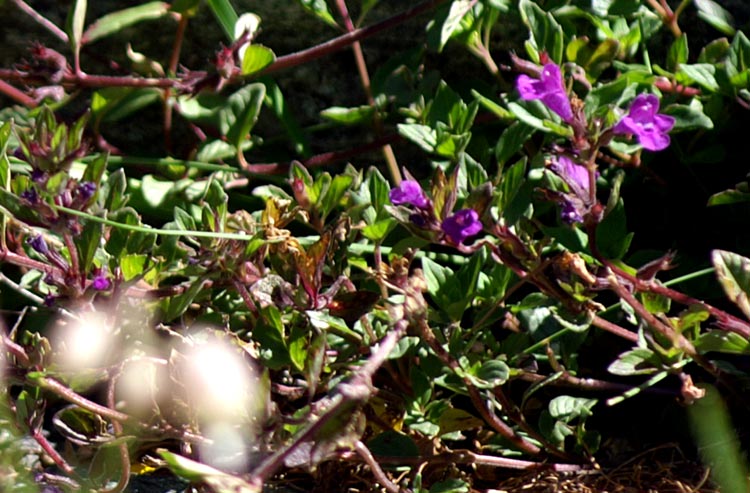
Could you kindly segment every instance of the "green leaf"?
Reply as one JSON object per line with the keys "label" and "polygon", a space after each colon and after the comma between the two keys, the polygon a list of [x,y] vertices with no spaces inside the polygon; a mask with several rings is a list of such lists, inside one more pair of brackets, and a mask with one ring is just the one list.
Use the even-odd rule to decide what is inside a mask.
{"label": "green leaf", "polygon": [[82,44],[86,44],[115,33],[125,28],[136,24],[143,21],[161,18],[169,12],[169,4],[165,2],[155,1],[113,12],[100,18],[88,27],[82,38]]}
{"label": "green leaf", "polygon": [[311,13],[329,25],[335,28],[339,27],[329,10],[326,0],[297,0],[298,3],[307,11]]}
{"label": "green leaf", "polygon": [[252,337],[259,345],[260,356],[264,359],[264,363],[270,370],[276,370],[282,368],[290,363],[290,358],[284,335],[284,327],[279,309],[276,306],[270,305],[261,309],[261,316],[252,333]]}
{"label": "green leaf", "polygon": [[683,130],[710,129],[714,127],[713,121],[704,113],[702,103],[696,98],[688,105],[680,105],[676,104],[670,105],[664,109],[664,113],[675,118],[675,123],[673,131]]}
{"label": "green leaf", "polygon": [[440,29],[439,43],[437,52],[441,52],[449,39],[451,39],[456,32],[462,25],[461,21],[471,10],[474,3],[470,0],[454,0],[451,4],[446,17],[441,24]]}
{"label": "green leaf", "polygon": [[626,218],[625,208],[621,198],[618,203],[597,227],[596,237],[599,241],[597,245],[604,256],[611,259],[621,259],[627,252],[633,237],[634,233],[628,231],[626,223]]}
{"label": "green leaf", "polygon": [[643,304],[647,311],[653,314],[665,314],[669,312],[671,305],[671,299],[661,294],[648,292],[643,292],[640,296]]}
{"label": "green leaf", "polygon": [[96,252],[99,247],[103,232],[103,225],[89,220],[85,225],[81,234],[77,237],[75,242],[81,268],[87,273],[90,269]]}
{"label": "green leaf", "polygon": [[717,352],[731,354],[737,354],[750,355],[750,340],[736,333],[717,330],[711,330],[711,331],[701,334],[695,343],[695,347],[702,353],[712,352]]}
{"label": "green leaf", "polygon": [[229,1],[231,0],[206,0],[214,16],[219,23],[227,38],[230,42],[234,40],[234,27],[237,22],[239,17]]}
{"label": "green leaf", "polygon": [[731,14],[715,1],[711,0],[694,0],[694,4],[698,10],[698,16],[713,27],[723,33],[730,36],[735,34],[735,30],[733,26],[732,27],[733,21]]}
{"label": "green leaf", "polygon": [[369,224],[362,229],[362,234],[371,241],[382,241],[399,223],[393,218],[389,217]]}
{"label": "green leaf", "polygon": [[[12,130],[12,121],[8,120],[0,128],[0,189],[8,190],[11,178],[11,169],[10,162],[7,155],[7,149]],[[6,244],[6,223],[8,219],[5,214],[0,214],[0,247],[5,250]]]}
{"label": "green leaf", "polygon": [[310,353],[309,350],[309,328],[299,325],[293,326],[287,342],[290,360],[297,371],[301,371],[305,368],[305,364]]}
{"label": "green leaf", "polygon": [[712,482],[717,485],[717,490],[726,493],[743,493],[747,491],[747,479],[750,475],[746,457],[740,445],[736,426],[732,422],[732,418],[726,404],[715,387],[707,386],[705,395],[687,408],[692,433],[697,447],[705,465],[710,469]]}
{"label": "green leaf", "polygon": [[431,153],[434,152],[437,145],[437,136],[436,131],[427,125],[417,124],[398,124],[398,133],[402,136],[421,147],[424,150]]}
{"label": "green leaf", "polygon": [[459,320],[463,314],[467,303],[465,293],[462,293],[460,283],[451,269],[443,266],[426,257],[422,259],[422,265],[425,278],[427,284],[428,292],[433,298],[438,307],[449,316],[451,320]]}
{"label": "green leaf", "polygon": [[170,11],[174,12],[191,17],[196,14],[202,0],[176,0],[171,3],[170,7]]}
{"label": "green leaf", "polygon": [[468,493],[470,490],[469,484],[463,480],[455,478],[452,478],[433,484],[429,490],[429,493]]}
{"label": "green leaf", "polygon": [[719,90],[719,85],[715,78],[716,66],[709,64],[703,64],[697,63],[695,64],[681,64],[677,72],[678,76],[682,75],[690,80],[694,81],[709,91],[716,92]]}
{"label": "green leaf", "polygon": [[120,266],[125,282],[129,281],[142,274],[148,261],[148,255],[144,254],[128,254],[120,258]]}
{"label": "green leaf", "polygon": [[109,211],[117,210],[124,206],[127,202],[128,198],[125,193],[127,185],[125,173],[123,168],[119,168],[109,175],[104,186],[106,191],[106,199],[104,203],[104,208]]}
{"label": "green leaf", "polygon": [[551,14],[543,10],[536,3],[529,0],[520,0],[518,6],[523,22],[529,29],[531,37],[531,42],[527,44],[527,50],[534,61],[538,64],[540,60],[539,55],[542,52],[546,52],[552,61],[558,64],[562,63],[563,59],[564,36],[562,28]]}
{"label": "green leaf", "polygon": [[370,199],[372,205],[378,214],[384,206],[390,203],[389,195],[391,186],[375,166],[369,168],[367,174],[365,182],[369,189]]}
{"label": "green leaf", "polygon": [[366,444],[370,451],[376,456],[407,457],[415,457],[419,456],[419,449],[413,439],[407,435],[394,430],[386,430],[368,441]]}
{"label": "green leaf", "polygon": [[357,341],[361,341],[361,336],[349,328],[343,319],[320,311],[310,310],[305,312],[312,326],[322,331],[330,331],[335,333],[350,340]]}
{"label": "green leaf", "polygon": [[684,33],[674,41],[670,47],[667,57],[667,69],[675,73],[681,65],[687,63],[688,59],[689,51],[687,39],[687,35]]}
{"label": "green leaf", "polygon": [[268,66],[276,60],[276,56],[272,50],[262,45],[257,44],[253,44],[246,47],[242,60],[241,71],[242,75],[250,75],[260,71]]}
{"label": "green leaf", "polygon": [[725,38],[720,38],[710,42],[704,46],[699,55],[697,61],[699,63],[707,63],[716,64],[724,61],[729,51],[730,47],[729,41]]}
{"label": "green leaf", "polygon": [[623,376],[627,376],[649,374],[655,373],[660,365],[659,357],[656,357],[653,351],[647,348],[636,348],[620,354],[616,360],[609,365],[608,371],[613,374]]}
{"label": "green leaf", "polygon": [[554,126],[548,124],[555,120],[559,121],[559,117],[543,105],[539,100],[534,101],[527,101],[522,104],[514,102],[508,103],[508,108],[518,120],[535,129],[540,130],[546,133],[555,133],[566,138],[572,136],[572,129],[560,125]]}
{"label": "green leaf", "polygon": [[536,131],[536,128],[520,121],[516,121],[503,132],[499,139],[495,148],[495,156],[500,167],[504,166],[508,160],[521,150],[526,143]]}
{"label": "green leaf", "polygon": [[469,375],[475,387],[482,389],[491,389],[504,384],[508,379],[510,375],[510,370],[505,362],[498,360],[490,360],[483,363],[478,369],[474,375]]}
{"label": "green leaf", "polygon": [[236,147],[240,147],[241,143],[245,139],[256,122],[265,96],[265,85],[258,83],[253,83],[243,87],[228,98],[226,107],[222,108],[219,112],[220,121],[229,141],[233,143]]}
{"label": "green leaf", "polygon": [[737,305],[742,311],[746,317],[750,318],[750,259],[727,251],[719,250],[714,250],[711,255],[712,261],[719,281],[729,299]]}
{"label": "green leaf", "polygon": [[711,206],[724,205],[739,203],[750,202],[750,184],[747,182],[743,182],[738,184],[737,188],[716,193],[709,198],[707,205]]}
{"label": "green leaf", "polygon": [[73,0],[73,3],[69,9],[66,21],[66,32],[69,38],[69,42],[75,58],[77,59],[80,49],[82,41],[82,37],[87,8],[87,0]]}
{"label": "green leaf", "polygon": [[187,310],[190,305],[201,292],[206,282],[206,278],[199,278],[194,281],[184,293],[174,296],[166,300],[163,318],[164,322],[166,323],[170,322],[183,314]]}
{"label": "green leaf", "polygon": [[279,87],[271,77],[262,77],[257,80],[266,86],[266,93],[265,104],[282,124],[287,134],[294,145],[295,152],[301,156],[306,157],[311,155],[309,139],[295,118],[285,100],[284,96]]}
{"label": "green leaf", "polygon": [[592,414],[591,410],[598,401],[597,399],[592,399],[562,395],[555,398],[548,404],[549,412],[552,417],[563,421],[567,423],[571,420],[577,418],[586,418]]}
{"label": "green leaf", "polygon": [[375,114],[375,107],[368,105],[349,108],[341,107],[331,107],[324,110],[320,113],[322,117],[328,120],[345,125],[350,125],[369,124],[372,120]]}
{"label": "green leaf", "polygon": [[92,98],[92,110],[97,122],[117,122],[155,103],[161,101],[161,90],[154,88],[108,88],[95,92]]}
{"label": "green leaf", "polygon": [[206,483],[214,493],[260,493],[261,489],[253,486],[240,478],[213,468],[204,464],[168,451],[164,449],[158,449],[157,452],[167,464],[170,470],[178,476],[195,483]]}

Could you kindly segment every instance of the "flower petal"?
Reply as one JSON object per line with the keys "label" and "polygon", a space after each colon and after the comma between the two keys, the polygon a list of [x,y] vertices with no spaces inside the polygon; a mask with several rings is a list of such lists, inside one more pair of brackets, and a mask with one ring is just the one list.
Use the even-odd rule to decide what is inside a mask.
{"label": "flower petal", "polygon": [[656,114],[654,121],[656,128],[665,133],[670,131],[674,126],[675,122],[675,118],[671,116],[662,114]]}
{"label": "flower petal", "polygon": [[527,75],[523,74],[517,78],[517,87],[519,94],[523,100],[528,100],[539,99],[543,93],[541,85],[539,81],[532,78]]}
{"label": "flower petal", "polygon": [[668,134],[657,131],[651,132],[644,132],[638,135],[639,139],[639,142],[643,148],[652,151],[659,151],[668,147],[671,141],[671,140]]}

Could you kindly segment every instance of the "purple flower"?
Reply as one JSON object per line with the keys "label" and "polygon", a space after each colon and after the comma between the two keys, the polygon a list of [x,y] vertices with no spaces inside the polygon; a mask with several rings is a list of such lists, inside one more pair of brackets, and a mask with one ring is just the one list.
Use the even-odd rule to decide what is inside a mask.
{"label": "purple flower", "polygon": [[579,210],[580,201],[574,200],[570,197],[563,197],[562,202],[561,219],[566,223],[570,225],[574,223],[583,223],[584,219]]}
{"label": "purple flower", "polygon": [[561,217],[566,224],[581,223],[584,221],[584,216],[588,210],[587,204],[590,202],[590,191],[589,174],[588,170],[585,166],[578,164],[566,156],[562,155],[555,157],[549,167],[549,169],[560,177],[567,185],[569,189],[569,193],[549,192],[555,200],[562,205]]}
{"label": "purple flower", "polygon": [[670,140],[668,133],[673,127],[676,120],[670,116],[658,113],[660,103],[658,97],[652,94],[641,94],[635,98],[630,107],[628,114],[621,119],[612,129],[615,134],[634,134],[643,148],[652,151],[662,150],[669,146]]}
{"label": "purple flower", "polygon": [[111,282],[108,278],[105,273],[98,273],[94,278],[92,284],[93,288],[98,291],[104,291],[110,289],[111,285]]}
{"label": "purple flower", "polygon": [[558,175],[568,186],[573,193],[583,198],[589,196],[589,174],[586,167],[576,163],[571,159],[563,155],[555,157],[549,167],[551,171]]}
{"label": "purple flower", "polygon": [[42,235],[38,235],[34,237],[27,240],[27,244],[33,248],[36,252],[42,255],[46,255],[49,254],[49,249],[47,244]]}
{"label": "purple flower", "polygon": [[458,211],[444,220],[441,225],[441,229],[453,243],[460,244],[468,238],[480,232],[483,228],[482,224],[479,220],[479,215],[474,209],[463,209]]}
{"label": "purple flower", "polygon": [[531,100],[540,99],[548,108],[556,113],[566,122],[572,122],[573,116],[570,101],[567,95],[560,70],[558,66],[552,63],[549,63],[543,66],[539,79],[534,79],[524,74],[520,75],[517,80],[517,88],[520,95],[523,100]]}
{"label": "purple flower", "polygon": [[96,183],[90,182],[83,182],[78,185],[77,190],[78,195],[83,202],[87,202],[95,193],[97,189]]}
{"label": "purple flower", "polygon": [[408,204],[419,209],[425,209],[429,207],[430,201],[425,195],[419,183],[413,180],[403,180],[398,187],[391,189],[389,196],[391,202],[395,205],[399,205]]}
{"label": "purple flower", "polygon": [[20,193],[20,198],[21,198],[27,201],[33,205],[36,204],[39,198],[37,192],[35,188],[30,188]]}

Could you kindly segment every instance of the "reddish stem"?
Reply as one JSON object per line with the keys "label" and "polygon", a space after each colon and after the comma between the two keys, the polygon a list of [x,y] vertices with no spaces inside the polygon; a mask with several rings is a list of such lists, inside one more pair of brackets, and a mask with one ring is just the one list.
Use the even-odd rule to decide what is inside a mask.
{"label": "reddish stem", "polygon": [[11,0],[17,7],[31,17],[38,23],[63,42],[67,44],[69,39],[66,33],[49,20],[40,14],[22,0]]}
{"label": "reddish stem", "polygon": [[2,80],[0,80],[0,92],[8,97],[25,106],[31,108],[35,108],[38,104],[36,100],[13,86]]}
{"label": "reddish stem", "polygon": [[75,471],[55,449],[41,432],[40,430],[33,430],[32,436],[36,442],[40,445],[46,454],[52,459],[55,464],[69,476],[75,476]]}
{"label": "reddish stem", "polygon": [[299,65],[338,51],[357,41],[367,38],[398,25],[410,19],[433,9],[446,2],[448,0],[430,0],[401,13],[370,26],[356,30],[333,39],[329,41],[302,51],[277,58],[277,60],[260,73],[265,75]]}

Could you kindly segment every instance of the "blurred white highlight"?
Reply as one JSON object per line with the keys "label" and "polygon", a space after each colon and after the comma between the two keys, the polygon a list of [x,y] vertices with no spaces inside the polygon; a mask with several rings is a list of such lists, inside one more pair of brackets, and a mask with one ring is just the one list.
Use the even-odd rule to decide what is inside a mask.
{"label": "blurred white highlight", "polygon": [[166,362],[147,358],[130,360],[125,366],[117,382],[117,389],[118,399],[124,400],[128,412],[141,416],[146,416],[155,411],[158,406],[161,389],[165,387],[166,380],[164,375]]}
{"label": "blurred white highlight", "polygon": [[201,460],[214,467],[224,470],[235,472],[247,470],[250,460],[248,453],[257,438],[257,429],[265,408],[265,394],[259,378],[251,363],[243,358],[240,348],[212,337],[205,341],[199,341],[193,338],[194,345],[185,355],[181,375],[202,434],[210,439],[210,443],[199,445]]}
{"label": "blurred white highlight", "polygon": [[201,460],[215,468],[229,472],[244,472],[250,468],[249,454],[249,448],[254,438],[237,426],[224,422],[216,422],[204,427],[203,434],[210,441],[199,444],[199,449]]}
{"label": "blurred white highlight", "polygon": [[213,419],[233,418],[245,416],[251,402],[253,383],[256,379],[254,373],[241,357],[236,349],[219,342],[212,341],[195,345],[192,351],[187,354],[186,365],[186,379],[185,384],[192,398],[203,414]]}
{"label": "blurred white highlight", "polygon": [[68,370],[79,370],[102,367],[109,362],[113,343],[113,331],[108,325],[105,314],[98,312],[85,312],[80,314],[78,318],[59,320],[56,327],[57,341],[60,349],[58,361],[62,367]]}

